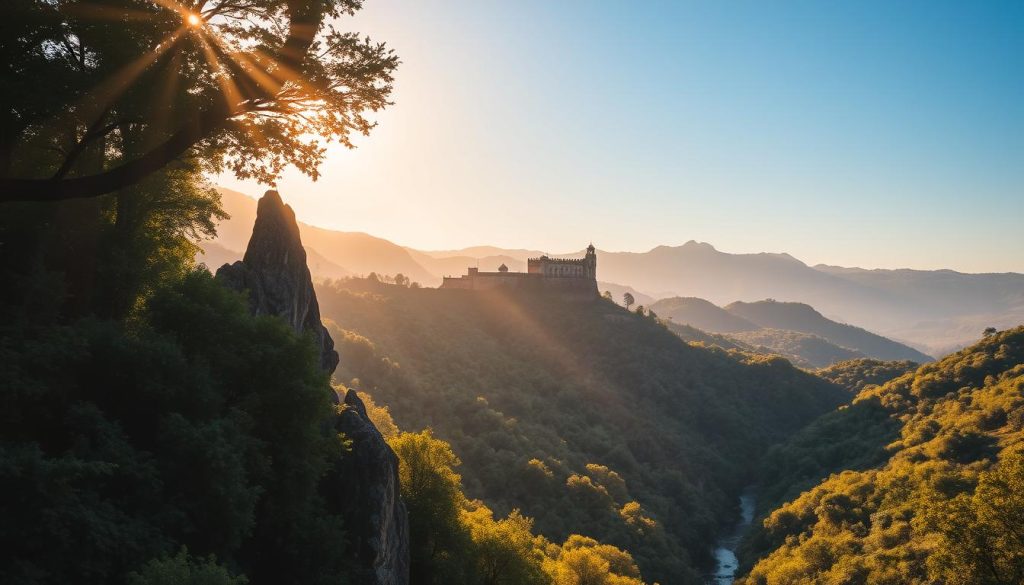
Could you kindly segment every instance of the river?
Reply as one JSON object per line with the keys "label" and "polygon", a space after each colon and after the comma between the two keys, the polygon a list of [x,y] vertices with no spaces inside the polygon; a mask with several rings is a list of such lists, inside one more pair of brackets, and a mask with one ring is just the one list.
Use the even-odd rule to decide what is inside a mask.
{"label": "river", "polygon": [[741,512],[741,518],[729,533],[719,539],[713,554],[716,560],[716,570],[706,578],[707,585],[731,585],[735,578],[738,567],[738,561],[736,555],[736,550],[745,532],[752,522],[755,508],[755,496],[751,488],[747,488],[740,496],[739,501]]}

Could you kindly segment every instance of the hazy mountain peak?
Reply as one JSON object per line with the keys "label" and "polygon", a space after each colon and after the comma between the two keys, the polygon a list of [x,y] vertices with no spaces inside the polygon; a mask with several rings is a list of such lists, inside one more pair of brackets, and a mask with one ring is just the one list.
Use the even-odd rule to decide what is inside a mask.
{"label": "hazy mountain peak", "polygon": [[806,266],[806,264],[786,252],[780,252],[776,253],[764,253],[766,254],[784,259],[802,264]]}
{"label": "hazy mountain peak", "polygon": [[717,252],[717,250],[712,244],[705,242],[700,242],[691,239],[682,245],[681,247],[685,249],[698,249]]}
{"label": "hazy mountain peak", "polygon": [[788,315],[792,315],[811,316],[824,319],[824,316],[809,304],[797,301],[780,301],[770,298],[752,302],[737,301],[725,306],[724,309],[728,311],[740,312],[746,309],[764,306],[771,307],[771,310],[777,313],[784,312]]}

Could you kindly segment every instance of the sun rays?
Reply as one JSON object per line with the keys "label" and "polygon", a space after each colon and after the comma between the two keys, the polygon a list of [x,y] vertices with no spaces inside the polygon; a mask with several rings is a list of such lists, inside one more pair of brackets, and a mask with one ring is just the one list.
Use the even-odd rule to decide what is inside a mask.
{"label": "sun rays", "polygon": [[[181,25],[166,36],[149,52],[122,67],[94,89],[89,96],[93,101],[102,102],[116,99],[121,91],[135,81],[187,35],[193,38],[232,110],[237,109],[241,102],[253,99],[253,93],[271,97],[283,90],[287,82],[297,83],[301,75],[264,51],[254,47],[247,50],[235,47],[222,36],[217,25],[207,21],[201,12],[174,0],[152,0],[155,5],[180,16]],[[98,20],[135,20],[146,18],[159,20],[161,13],[135,10],[116,10],[107,6],[84,4],[77,7],[77,12],[82,18]],[[169,75],[178,73],[174,68],[167,68]],[[216,12],[215,7],[208,9]]]}
{"label": "sun rays", "polygon": [[[89,126],[79,137],[77,148],[94,138],[95,128],[103,125],[106,113],[125,93],[145,75],[156,72],[157,77],[151,87],[154,107],[160,114],[154,121],[155,134],[162,135],[174,128],[171,119],[176,115],[172,95],[181,87],[183,61],[181,52],[190,44],[201,54],[210,79],[216,83],[223,105],[232,117],[252,110],[246,106],[256,100],[275,101],[274,111],[264,114],[286,116],[301,111],[291,105],[303,101],[300,96],[311,88],[302,84],[300,74],[258,47],[242,48],[235,41],[222,37],[223,25],[231,18],[217,13],[217,4],[202,11],[202,6],[188,6],[175,0],[153,0],[154,10],[118,9],[98,4],[80,4],[75,7],[75,15],[83,20],[117,22],[148,20],[155,22],[166,20],[170,13],[176,14],[181,23],[156,42],[152,49],[123,65],[81,97],[76,108],[79,117]],[[256,124],[242,122],[237,126],[246,132],[255,143],[266,145],[267,139]],[[288,95],[290,85],[294,88],[295,100],[280,100]],[[209,22],[205,16],[208,11],[212,16]]]}
{"label": "sun rays", "polygon": [[[389,106],[398,56],[388,47],[352,33],[340,34],[331,26],[337,10],[314,0],[146,0],[108,2],[86,0],[73,2],[74,11],[58,3],[40,26],[44,32],[22,41],[34,57],[68,79],[53,99],[35,104],[23,97],[26,125],[14,138],[48,161],[44,167],[19,169],[4,180],[0,199],[54,200],[93,197],[127,187],[178,159],[202,157],[207,173],[233,172],[236,177],[273,185],[286,167],[293,167],[315,181],[327,154],[324,144],[336,141],[351,148],[351,135],[368,133],[376,124],[369,115]],[[97,159],[111,164],[91,164]]]}

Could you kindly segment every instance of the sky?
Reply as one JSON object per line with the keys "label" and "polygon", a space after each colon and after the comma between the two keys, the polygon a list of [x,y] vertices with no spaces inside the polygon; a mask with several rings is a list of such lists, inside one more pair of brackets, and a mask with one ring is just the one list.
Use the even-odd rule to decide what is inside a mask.
{"label": "sky", "polygon": [[[436,251],[483,244],[558,252],[580,251],[589,241],[608,251],[645,251],[656,246],[704,240],[727,252],[787,252],[806,262],[872,268],[950,268],[967,272],[1024,271],[1024,2],[836,2],[476,0],[367,0],[361,13],[338,21],[338,28],[363,33],[392,47],[403,61],[396,74],[394,105],[377,116],[378,127],[353,150],[332,146],[316,183],[292,169],[276,185],[301,221],[331,229],[366,232],[411,247]],[[219,175],[217,183],[258,197],[267,187]]]}

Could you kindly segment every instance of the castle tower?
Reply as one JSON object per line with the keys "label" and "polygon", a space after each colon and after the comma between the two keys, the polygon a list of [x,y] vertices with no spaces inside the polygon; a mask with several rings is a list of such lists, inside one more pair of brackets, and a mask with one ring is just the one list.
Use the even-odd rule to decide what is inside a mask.
{"label": "castle tower", "polygon": [[596,280],[596,249],[592,243],[586,248],[585,263],[585,274],[588,278]]}

